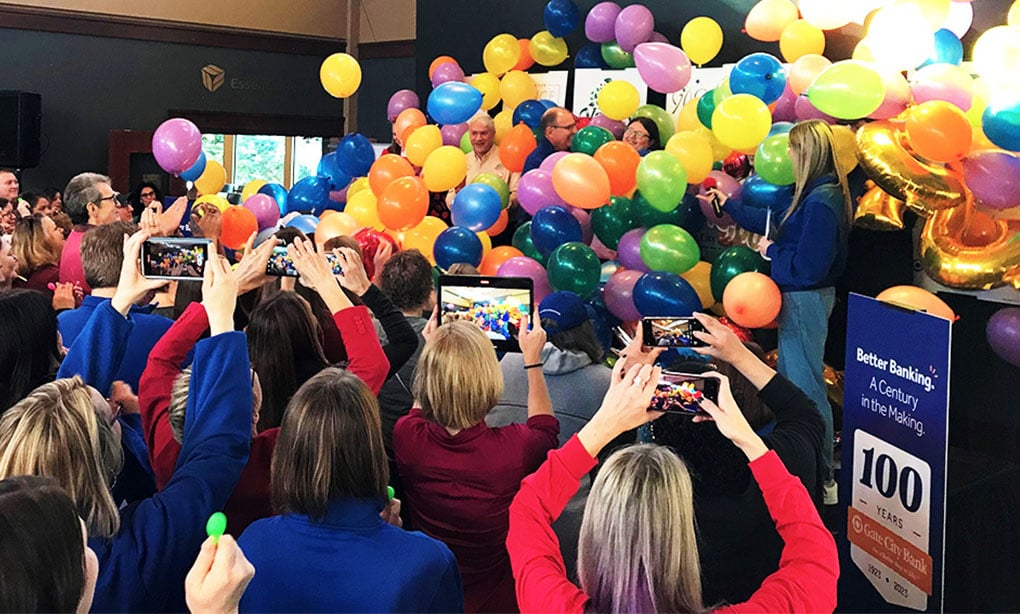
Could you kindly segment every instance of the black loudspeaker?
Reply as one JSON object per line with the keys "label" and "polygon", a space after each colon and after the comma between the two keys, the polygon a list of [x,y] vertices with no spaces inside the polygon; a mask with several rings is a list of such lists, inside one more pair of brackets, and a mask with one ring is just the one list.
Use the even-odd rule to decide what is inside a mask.
{"label": "black loudspeaker", "polygon": [[0,167],[19,169],[38,167],[41,151],[40,139],[41,129],[41,96],[36,93],[13,91],[0,91]]}

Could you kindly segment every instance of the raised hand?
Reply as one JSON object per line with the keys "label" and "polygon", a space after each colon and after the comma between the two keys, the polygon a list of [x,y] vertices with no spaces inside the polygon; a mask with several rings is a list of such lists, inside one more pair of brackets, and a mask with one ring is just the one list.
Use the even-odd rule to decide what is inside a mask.
{"label": "raised hand", "polygon": [[587,451],[594,456],[616,436],[659,417],[663,413],[648,410],[661,373],[661,368],[646,364],[634,364],[625,369],[622,360],[617,362],[610,385],[600,408],[593,418],[579,431],[578,436]]}
{"label": "raised hand", "polygon": [[227,534],[220,537],[216,544],[211,536],[205,540],[194,564],[185,579],[185,593],[188,609],[193,613],[216,613],[237,612],[240,599],[255,573],[255,569],[246,558],[234,539]]}
{"label": "raised hand", "polygon": [[314,289],[320,296],[329,309],[334,314],[339,311],[353,306],[338,284],[331,265],[324,254],[316,252],[314,244],[310,240],[297,238],[288,248],[288,254],[293,261],[303,284]]}
{"label": "raised hand", "polygon": [[131,307],[148,293],[165,285],[167,281],[158,279],[147,279],[142,275],[140,256],[142,244],[151,236],[148,232],[141,230],[130,236],[124,235],[123,258],[120,277],[115,294],[111,302],[112,307],[126,317]]}
{"label": "raised hand", "polygon": [[341,285],[348,290],[360,297],[367,292],[371,283],[365,270],[362,258],[358,254],[355,250],[346,247],[343,247],[333,250],[333,253],[340,263],[343,274],[337,277]]}
{"label": "raised hand", "polygon": [[54,310],[57,311],[64,309],[74,309],[76,305],[76,301],[73,284],[69,282],[53,284],[53,294],[52,305]]}
{"label": "raised hand", "polygon": [[238,293],[242,294],[257,288],[262,285],[270,278],[265,274],[268,262],[276,243],[273,238],[268,239],[261,244],[257,248],[253,248],[255,238],[257,233],[252,233],[245,245],[242,258],[234,271],[238,284]]}
{"label": "raised hand", "polygon": [[206,310],[210,327],[210,334],[214,335],[235,330],[233,316],[236,304],[238,283],[226,259],[218,255],[212,255],[206,264],[202,286],[202,304]]}
{"label": "raised hand", "polygon": [[525,364],[533,364],[541,362],[541,355],[547,339],[547,334],[541,325],[540,319],[536,317],[529,331],[529,323],[530,319],[528,315],[522,315],[519,336],[519,343]]}
{"label": "raised hand", "polygon": [[708,415],[698,415],[693,418],[694,422],[714,421],[722,434],[744,451],[750,462],[766,453],[769,449],[750,426],[733,397],[728,377],[716,372],[709,372],[702,375],[706,377],[714,377],[720,381],[718,400],[718,404],[714,403],[706,398],[701,400],[701,407]]}

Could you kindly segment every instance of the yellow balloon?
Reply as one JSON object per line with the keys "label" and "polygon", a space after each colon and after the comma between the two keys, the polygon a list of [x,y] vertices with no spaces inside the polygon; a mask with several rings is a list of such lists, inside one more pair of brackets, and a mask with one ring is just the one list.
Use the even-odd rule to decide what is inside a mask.
{"label": "yellow balloon", "polygon": [[206,204],[210,204],[216,206],[221,212],[230,206],[226,198],[217,194],[209,194],[198,197],[193,205]]}
{"label": "yellow balloon", "polygon": [[227,176],[226,171],[220,163],[214,160],[207,160],[206,166],[202,174],[193,184],[200,195],[213,194],[220,192],[224,186],[227,180]]}
{"label": "yellow balloon", "polygon": [[495,138],[495,143],[498,145],[507,132],[512,128],[512,109],[503,108],[493,119],[496,131]]}
{"label": "yellow balloon", "polygon": [[242,203],[248,199],[251,196],[257,193],[267,182],[263,180],[253,180],[246,183],[242,191],[241,198]]}
{"label": "yellow balloon", "polygon": [[476,233],[480,240],[482,245],[483,257],[490,252],[492,248],[492,243],[491,238],[486,232],[482,231]]}
{"label": "yellow balloon", "polygon": [[425,161],[421,173],[422,179],[429,191],[436,192],[442,192],[450,190],[457,186],[464,180],[467,169],[467,160],[465,155],[458,147],[448,146],[442,146],[431,153]]}
{"label": "yellow balloon", "polygon": [[863,62],[875,62],[875,56],[873,51],[867,38],[863,38],[855,46],[854,50],[853,50],[851,59]]}
{"label": "yellow balloon", "polygon": [[367,177],[362,177],[353,181],[348,188],[347,194],[348,200],[360,192],[366,190],[371,191],[369,180]]}
{"label": "yellow balloon", "polygon": [[376,230],[382,230],[386,227],[380,220],[377,209],[377,200],[374,194],[369,190],[363,190],[352,196],[349,195],[344,211],[363,226],[372,228]]}
{"label": "yellow balloon", "polygon": [[424,165],[426,159],[430,153],[442,146],[442,135],[439,127],[435,125],[425,125],[414,130],[407,139],[404,150],[404,155],[411,164],[420,167]]}
{"label": "yellow balloon", "polygon": [[423,255],[434,265],[436,264],[433,253],[433,246],[436,239],[440,233],[448,227],[447,224],[440,219],[433,216],[427,216],[415,227],[403,233],[403,238],[401,242],[402,248],[404,250],[416,249]]}
{"label": "yellow balloon", "polygon": [[520,58],[521,49],[517,38],[510,34],[499,34],[491,39],[485,46],[483,50],[483,63],[487,72],[500,76],[513,68]]}
{"label": "yellow balloon", "polygon": [[812,25],[803,19],[799,19],[786,26],[780,37],[780,50],[786,61],[791,63],[806,55],[822,55],[825,48],[825,36],[822,30]]}
{"label": "yellow balloon", "polygon": [[688,184],[700,184],[709,174],[712,169],[713,159],[713,153],[711,144],[705,136],[693,131],[686,131],[674,134],[665,145],[665,150],[680,160],[686,172]]}
{"label": "yellow balloon", "polygon": [[679,132],[696,130],[701,124],[697,114],[697,105],[700,98],[696,97],[684,104],[678,116],[676,131]]}
{"label": "yellow balloon", "polygon": [[[877,63],[898,70],[910,70],[922,64],[933,52],[935,43],[934,32],[929,26],[920,8],[915,3],[890,5],[879,9],[874,15],[867,29],[866,41]],[[973,58],[977,59],[977,47]]]}
{"label": "yellow balloon", "polygon": [[723,161],[734,149],[727,146],[720,142],[712,130],[700,124],[694,131],[700,135],[708,141],[712,149],[712,156],[714,161]]}
{"label": "yellow balloon", "polygon": [[694,267],[683,273],[680,276],[691,284],[700,299],[702,308],[706,309],[713,305],[716,301],[712,294],[711,290],[710,275],[712,267],[711,263],[703,261],[699,261]]}
{"label": "yellow balloon", "polygon": [[1020,26],[996,26],[985,31],[978,39],[973,48],[973,61],[978,73],[991,83],[998,84],[1012,83],[1016,74],[1020,73]]}
{"label": "yellow balloon", "polygon": [[568,56],[568,50],[567,45],[564,39],[560,37],[554,37],[549,31],[540,31],[531,38],[530,43],[529,51],[535,62],[543,66],[555,66],[563,62]]}
{"label": "yellow balloon", "polygon": [[523,101],[537,99],[537,87],[532,77],[523,71],[513,70],[504,75],[501,81],[500,88],[500,92],[505,106],[512,110]]}
{"label": "yellow balloon", "polygon": [[485,72],[477,75],[472,78],[470,84],[482,93],[483,99],[481,109],[486,111],[495,107],[501,101],[500,88],[500,81],[498,77],[490,73]]}
{"label": "yellow balloon", "polygon": [[1012,26],[1020,25],[1020,0],[1016,0],[1011,6],[1008,12],[1007,17],[1007,25]]}
{"label": "yellow balloon", "polygon": [[630,82],[619,80],[614,80],[605,84],[598,93],[597,102],[599,110],[607,117],[614,120],[622,121],[630,117],[640,106],[640,100],[638,91]]}
{"label": "yellow balloon", "polygon": [[899,0],[896,4],[911,4],[917,6],[932,31],[942,28],[949,16],[951,7],[951,0]]}
{"label": "yellow balloon", "polygon": [[767,106],[761,99],[749,94],[736,94],[721,102],[716,108],[712,117],[712,130],[721,143],[731,148],[744,151],[757,146],[767,137],[773,119]]}
{"label": "yellow balloon", "polygon": [[833,135],[834,152],[844,173],[848,174],[855,169],[858,164],[857,155],[857,150],[856,135],[849,127],[840,125],[835,125],[830,127]]}
{"label": "yellow balloon", "polygon": [[344,53],[336,53],[327,57],[320,66],[320,80],[325,90],[331,95],[337,98],[347,98],[356,92],[360,85],[362,78],[361,68],[357,60],[348,54]]}
{"label": "yellow balloon", "polygon": [[987,106],[991,91],[987,81],[983,77],[979,77],[973,80],[973,94],[971,107],[965,113],[972,126],[980,129],[982,125],[982,118],[984,111]]}
{"label": "yellow balloon", "polygon": [[717,22],[709,17],[701,16],[690,20],[684,27],[681,33],[681,47],[691,61],[695,64],[702,65],[712,60],[721,50],[723,42],[723,31]]}

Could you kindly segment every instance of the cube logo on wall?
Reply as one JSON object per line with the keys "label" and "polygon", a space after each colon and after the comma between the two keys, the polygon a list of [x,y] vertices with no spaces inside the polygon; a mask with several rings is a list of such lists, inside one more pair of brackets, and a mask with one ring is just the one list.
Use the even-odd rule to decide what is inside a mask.
{"label": "cube logo on wall", "polygon": [[210,64],[203,67],[201,71],[203,86],[210,92],[214,92],[223,85],[225,77],[224,78],[225,71],[221,68],[212,64]]}

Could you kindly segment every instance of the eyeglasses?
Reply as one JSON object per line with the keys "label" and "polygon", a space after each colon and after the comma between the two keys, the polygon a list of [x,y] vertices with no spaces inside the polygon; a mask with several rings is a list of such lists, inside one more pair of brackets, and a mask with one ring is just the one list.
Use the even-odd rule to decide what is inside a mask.
{"label": "eyeglasses", "polygon": [[106,200],[112,200],[116,202],[120,195],[118,192],[113,192],[112,195],[98,198],[94,204],[99,204]]}
{"label": "eyeglasses", "polygon": [[573,131],[576,127],[576,123],[571,123],[573,124],[565,125],[566,126],[554,125],[550,126],[551,128],[558,129],[563,129]]}
{"label": "eyeglasses", "polygon": [[155,193],[151,191],[147,192],[144,192],[140,193],[140,197],[143,198],[148,198],[155,197]]}
{"label": "eyeglasses", "polygon": [[649,139],[651,134],[634,129],[628,129],[624,132],[624,136],[632,136]]}

